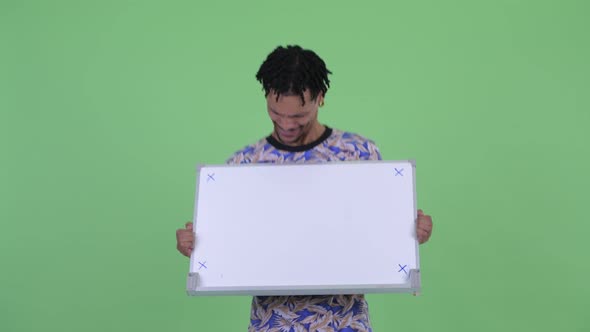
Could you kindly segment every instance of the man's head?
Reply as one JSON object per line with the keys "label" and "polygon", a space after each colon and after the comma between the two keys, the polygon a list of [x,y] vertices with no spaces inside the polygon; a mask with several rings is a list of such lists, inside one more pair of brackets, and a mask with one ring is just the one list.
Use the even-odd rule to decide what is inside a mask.
{"label": "man's head", "polygon": [[316,136],[321,125],[317,122],[317,115],[318,107],[322,104],[330,83],[327,75],[332,73],[327,69],[323,60],[311,50],[305,50],[298,46],[289,46],[285,47],[277,47],[264,61],[256,75],[256,79],[262,84],[267,102],[267,108],[275,129],[273,136],[285,144],[295,146],[307,143]]}
{"label": "man's head", "polygon": [[296,45],[290,45],[286,47],[279,46],[267,56],[256,75],[256,79],[262,84],[266,96],[272,93],[276,95],[277,100],[280,95],[296,95],[300,97],[303,105],[306,101],[303,92],[309,90],[311,96],[311,100],[315,101],[318,96],[325,96],[330,84],[328,77],[331,73],[326,67],[325,63],[317,54],[310,50],[306,50]]}

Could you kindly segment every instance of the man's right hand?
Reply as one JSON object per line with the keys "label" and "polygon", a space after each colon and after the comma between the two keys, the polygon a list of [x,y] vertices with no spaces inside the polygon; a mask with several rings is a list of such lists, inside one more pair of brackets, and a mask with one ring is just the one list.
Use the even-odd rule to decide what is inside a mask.
{"label": "man's right hand", "polygon": [[176,232],[177,246],[177,250],[182,254],[190,258],[193,248],[194,250],[195,239],[192,222],[187,222],[184,229],[178,229]]}

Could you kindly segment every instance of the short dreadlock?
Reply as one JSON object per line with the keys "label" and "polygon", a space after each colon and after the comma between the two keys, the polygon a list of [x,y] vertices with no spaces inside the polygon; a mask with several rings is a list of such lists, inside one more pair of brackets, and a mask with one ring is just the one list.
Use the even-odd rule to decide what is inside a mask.
{"label": "short dreadlock", "polygon": [[288,45],[286,48],[281,46],[277,47],[274,51],[267,56],[256,75],[256,79],[262,84],[265,91],[265,96],[268,96],[271,90],[277,93],[277,102],[280,95],[300,95],[303,105],[305,104],[304,91],[309,90],[311,94],[311,100],[315,100],[320,94],[325,95],[330,85],[328,75],[333,73],[326,68],[325,63],[317,54],[310,50],[303,49],[297,45]]}

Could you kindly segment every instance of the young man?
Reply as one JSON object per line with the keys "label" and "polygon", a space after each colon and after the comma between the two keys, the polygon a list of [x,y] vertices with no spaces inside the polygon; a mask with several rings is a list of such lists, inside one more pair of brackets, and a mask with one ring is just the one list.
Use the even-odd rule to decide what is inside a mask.
{"label": "young man", "polygon": [[[277,47],[262,64],[256,76],[262,85],[265,92],[268,113],[274,127],[272,134],[237,152],[229,159],[227,163],[315,163],[335,161],[362,160],[380,160],[381,156],[377,146],[370,140],[360,135],[331,128],[318,122],[318,109],[324,105],[324,99],[330,83],[328,76],[330,72],[321,58],[311,50],[305,50],[298,46]],[[277,296],[253,297],[249,331],[371,331],[367,304],[363,294],[355,295],[311,296]],[[183,254],[189,257],[194,246],[192,223],[188,222],[185,229],[177,229],[177,249]],[[424,244],[429,238],[432,231],[432,218],[419,210],[416,230],[419,242]],[[293,201],[295,210],[298,205]]]}

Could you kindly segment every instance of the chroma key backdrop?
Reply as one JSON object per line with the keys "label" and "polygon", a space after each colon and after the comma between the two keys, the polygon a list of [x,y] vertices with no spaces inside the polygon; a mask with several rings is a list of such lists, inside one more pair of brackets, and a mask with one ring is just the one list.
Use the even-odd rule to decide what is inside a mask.
{"label": "chroma key backdrop", "polygon": [[[176,252],[175,231],[192,218],[197,163],[222,164],[232,153],[272,132],[263,93],[254,75],[265,58],[278,45],[297,44],[318,52],[332,72],[331,86],[318,119],[326,125],[364,135],[376,142],[385,160],[416,159],[417,205],[434,219],[432,239],[420,247],[423,292],[418,296],[406,294],[373,294],[367,296],[374,331],[590,331],[587,312],[590,295],[588,192],[590,185],[590,38],[589,1],[470,1],[464,0],[426,1],[140,1],[124,0],[84,1],[0,0],[0,330],[8,332],[41,331],[247,331],[251,300],[250,296],[188,297],[185,291],[189,260]],[[337,255],[339,247],[356,245],[353,238],[334,242],[326,253]],[[247,213],[262,213],[257,206]]]}

